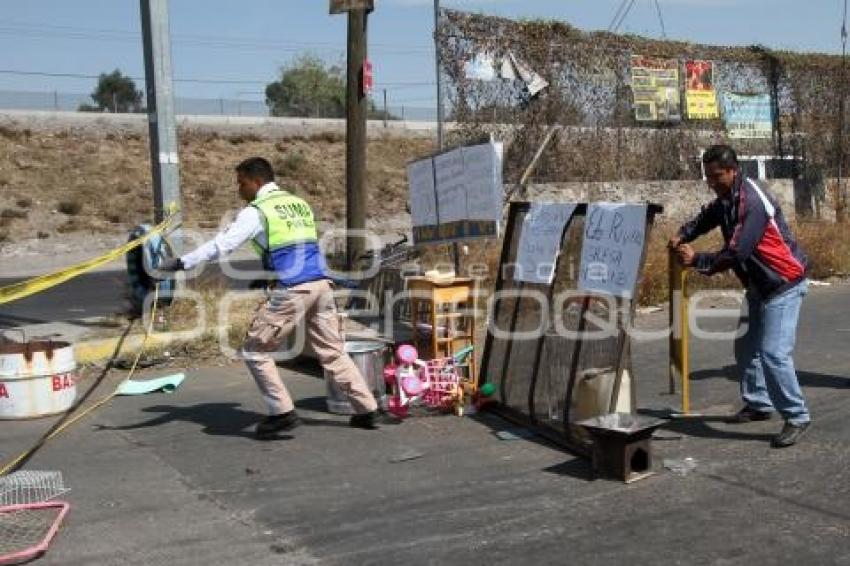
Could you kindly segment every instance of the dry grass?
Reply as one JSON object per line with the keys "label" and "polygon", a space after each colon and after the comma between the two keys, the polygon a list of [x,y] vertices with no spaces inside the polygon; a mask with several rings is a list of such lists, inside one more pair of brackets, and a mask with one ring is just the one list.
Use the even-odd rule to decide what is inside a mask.
{"label": "dry grass", "polygon": [[824,278],[835,276],[843,276],[850,273],[850,225],[824,222],[807,222],[798,224],[795,228],[795,232],[804,250],[809,257],[811,277]]}
{"label": "dry grass", "polygon": [[24,210],[20,210],[11,208],[5,208],[0,211],[0,218],[7,219],[22,219],[27,218],[28,212]]}
{"label": "dry grass", "polygon": [[[18,202],[31,202],[29,222],[19,222],[12,237],[18,239],[35,238],[38,231],[54,234],[61,225],[64,233],[94,229],[116,233],[136,224],[151,221],[152,209],[149,155],[146,136],[131,135],[96,138],[73,134],[51,134],[6,130],[0,131],[0,208],[28,208]],[[333,222],[345,217],[345,138],[336,132],[274,140],[262,139],[254,135],[242,135],[229,138],[216,135],[184,134],[180,136],[181,184],[186,228],[216,228],[223,214],[243,205],[236,192],[234,166],[243,158],[262,155],[281,168],[277,179],[280,185],[310,200],[318,219]],[[432,151],[433,145],[429,139],[371,139],[368,149],[367,181],[370,192],[369,212],[373,219],[403,213],[407,196],[405,167],[408,161]],[[78,202],[81,208],[74,217],[81,222],[69,222],[67,217],[49,214],[50,208],[63,201]],[[37,196],[28,194],[33,185],[43,188]]]}

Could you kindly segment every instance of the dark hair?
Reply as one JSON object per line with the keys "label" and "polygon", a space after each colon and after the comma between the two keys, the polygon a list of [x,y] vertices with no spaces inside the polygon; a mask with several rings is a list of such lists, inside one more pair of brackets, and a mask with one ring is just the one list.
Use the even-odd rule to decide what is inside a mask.
{"label": "dark hair", "polygon": [[702,161],[704,165],[708,165],[710,163],[717,163],[720,167],[727,168],[738,168],[738,160],[735,152],[730,146],[720,144],[718,145],[713,145],[706,150],[702,156]]}
{"label": "dark hair", "polygon": [[269,161],[261,157],[252,157],[241,162],[235,167],[235,171],[247,177],[261,179],[265,184],[274,181],[274,171]]}

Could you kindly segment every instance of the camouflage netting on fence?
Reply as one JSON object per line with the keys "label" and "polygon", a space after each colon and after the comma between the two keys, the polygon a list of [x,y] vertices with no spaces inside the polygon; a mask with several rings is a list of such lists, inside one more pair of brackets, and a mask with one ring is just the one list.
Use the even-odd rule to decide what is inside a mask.
{"label": "camouflage netting on fence", "polygon": [[[762,47],[725,47],[656,40],[604,32],[586,33],[559,21],[519,21],[443,9],[438,40],[447,120],[459,123],[449,142],[465,142],[493,133],[509,141],[505,162],[505,182],[517,182],[552,124],[563,125],[543,156],[532,179],[538,182],[694,179],[699,172],[699,151],[714,142],[731,141],[741,154],[796,156],[793,176],[805,180],[817,193],[825,178],[838,176],[839,152],[835,137],[843,128],[839,93],[845,92],[841,57],[770,50]],[[772,96],[772,139],[728,140],[721,119],[687,120],[663,122],[637,122],[634,117],[630,79],[630,57],[634,55],[679,60],[705,60],[714,62],[714,87],[717,92],[766,93]],[[467,78],[467,65],[483,52],[501,59],[512,54],[550,84],[533,97],[523,80],[481,80]],[[842,155],[845,176],[849,159]],[[680,71],[680,92],[684,92],[684,80]]]}

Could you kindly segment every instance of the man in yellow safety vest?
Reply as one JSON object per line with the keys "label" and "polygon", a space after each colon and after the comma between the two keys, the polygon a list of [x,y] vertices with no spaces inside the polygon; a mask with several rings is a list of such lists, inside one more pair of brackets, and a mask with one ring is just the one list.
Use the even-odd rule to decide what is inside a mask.
{"label": "man in yellow safety vest", "polygon": [[331,285],[319,246],[317,230],[312,210],[304,200],[275,185],[273,168],[266,159],[255,157],[242,162],[235,168],[239,196],[250,204],[239,212],[234,222],[214,238],[189,253],[161,264],[158,269],[167,272],[189,269],[227,254],[249,240],[262,258],[265,269],[274,272],[277,286],[255,313],[242,348],[243,357],[269,407],[269,416],[257,425],[256,434],[259,439],[271,438],[278,432],[292,429],[300,424],[293,402],[279,375],[272,355],[301,321],[306,323],[307,337],[327,375],[349,398],[355,413],[350,420],[350,426],[368,429],[376,428],[378,406],[362,375],[344,349]]}

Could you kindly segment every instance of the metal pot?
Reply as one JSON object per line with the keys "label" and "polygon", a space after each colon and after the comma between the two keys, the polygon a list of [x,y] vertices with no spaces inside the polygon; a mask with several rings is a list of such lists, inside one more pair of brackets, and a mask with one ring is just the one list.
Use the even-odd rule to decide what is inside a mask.
{"label": "metal pot", "polygon": [[[386,361],[387,345],[381,342],[367,340],[345,341],[344,350],[351,358],[365,380],[368,387],[372,392],[380,406],[386,406],[386,388],[383,373]],[[346,394],[339,389],[329,376],[327,370],[324,370],[324,376],[327,388],[327,403],[328,411],[332,413],[349,415],[355,413]]]}

